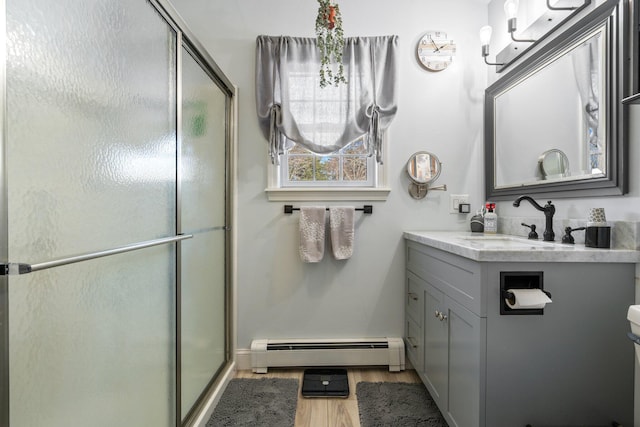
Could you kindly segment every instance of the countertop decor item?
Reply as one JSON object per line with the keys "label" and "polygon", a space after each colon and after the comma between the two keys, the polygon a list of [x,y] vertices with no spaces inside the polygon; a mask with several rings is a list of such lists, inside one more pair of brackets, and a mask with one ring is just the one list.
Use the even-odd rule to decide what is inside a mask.
{"label": "countertop decor item", "polygon": [[320,52],[321,59],[320,78],[320,86],[325,87],[329,85],[337,86],[341,83],[346,83],[346,79],[344,76],[344,68],[342,60],[344,45],[344,34],[342,26],[342,20],[339,5],[331,0],[318,0],[319,6],[315,27],[317,39],[317,45]]}
{"label": "countertop decor item", "polygon": [[607,226],[606,216],[604,208],[591,208],[588,213],[587,226]]}

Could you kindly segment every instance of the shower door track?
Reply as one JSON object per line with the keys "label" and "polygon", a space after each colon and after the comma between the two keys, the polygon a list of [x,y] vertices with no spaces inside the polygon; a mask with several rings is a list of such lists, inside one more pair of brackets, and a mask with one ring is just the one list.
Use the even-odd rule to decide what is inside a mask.
{"label": "shower door track", "polygon": [[123,253],[160,245],[176,242],[192,238],[194,235],[188,234],[145,241],[111,249],[83,254],[72,256],[34,264],[18,263],[12,263],[0,264],[0,275],[21,275],[56,267],[99,258]]}

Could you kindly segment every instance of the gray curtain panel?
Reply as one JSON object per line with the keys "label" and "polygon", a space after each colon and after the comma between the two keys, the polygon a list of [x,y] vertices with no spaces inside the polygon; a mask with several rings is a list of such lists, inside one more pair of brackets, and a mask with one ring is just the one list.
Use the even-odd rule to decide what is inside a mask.
{"label": "gray curtain panel", "polygon": [[269,142],[269,153],[273,163],[278,163],[278,157],[295,143],[315,153],[324,154],[336,152],[350,143],[363,137],[370,153],[381,163],[382,155],[381,135],[391,122],[397,110],[396,91],[396,66],[397,36],[361,37],[345,38],[343,61],[347,83],[323,88],[319,86],[320,57],[315,38],[309,38],[261,35],[256,38],[256,101],[259,124],[264,136]]}
{"label": "gray curtain panel", "polygon": [[[598,168],[604,171],[604,165],[602,164],[602,155],[604,151],[599,140],[599,93],[598,89],[600,85],[601,75],[599,60],[601,56],[600,51],[600,44],[602,39],[602,35],[598,34],[582,45],[574,50],[572,57],[576,81],[580,95],[581,101],[584,108],[583,114],[586,122],[586,127],[589,152],[588,151],[589,159],[588,166],[592,169]],[[589,169],[586,173],[593,173]]]}

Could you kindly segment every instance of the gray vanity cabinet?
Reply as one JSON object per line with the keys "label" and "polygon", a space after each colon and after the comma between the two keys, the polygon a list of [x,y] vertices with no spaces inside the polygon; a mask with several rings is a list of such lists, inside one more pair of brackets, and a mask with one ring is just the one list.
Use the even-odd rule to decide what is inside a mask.
{"label": "gray vanity cabinet", "polygon": [[[483,343],[485,339],[485,320],[451,296],[459,297],[467,292],[460,290],[473,287],[473,274],[469,278],[468,273],[449,263],[445,253],[431,251],[425,246],[409,243],[407,255],[407,295],[406,318],[407,356],[441,410],[450,426],[481,426],[480,421],[483,417],[483,408],[481,388],[483,384],[480,366],[483,361]],[[460,297],[468,306],[478,306],[467,297]],[[460,280],[459,284],[449,282],[450,276]],[[422,304],[419,310],[414,307],[418,304]],[[414,319],[419,314],[421,319]]]}
{"label": "gray vanity cabinet", "polygon": [[[634,302],[635,265],[631,263],[599,262],[567,262],[477,261],[426,245],[408,240],[406,248],[406,340],[407,356],[437,404],[450,427],[511,427],[521,425],[612,425],[613,421],[626,425],[633,425],[633,378],[634,358],[633,347],[625,336],[629,327],[625,317],[628,306]],[[501,278],[516,275],[538,273],[543,279],[544,289],[552,294],[553,301],[540,313],[502,313],[501,305],[505,302],[500,289]]]}

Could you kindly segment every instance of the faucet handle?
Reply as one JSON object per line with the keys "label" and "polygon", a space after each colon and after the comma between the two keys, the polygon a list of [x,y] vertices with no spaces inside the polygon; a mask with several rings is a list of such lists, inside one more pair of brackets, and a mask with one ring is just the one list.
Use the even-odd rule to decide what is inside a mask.
{"label": "faucet handle", "polygon": [[562,243],[569,244],[574,244],[575,242],[574,238],[571,234],[572,231],[586,230],[586,227],[580,227],[576,228],[566,227],[565,230],[565,234],[562,238]]}
{"label": "faucet handle", "polygon": [[528,235],[528,239],[538,239],[538,235],[536,231],[536,225],[534,224],[529,225],[524,223],[521,223],[521,225],[526,227],[530,228],[531,231],[530,232]]}

